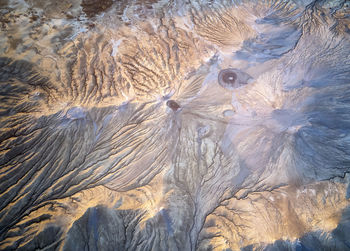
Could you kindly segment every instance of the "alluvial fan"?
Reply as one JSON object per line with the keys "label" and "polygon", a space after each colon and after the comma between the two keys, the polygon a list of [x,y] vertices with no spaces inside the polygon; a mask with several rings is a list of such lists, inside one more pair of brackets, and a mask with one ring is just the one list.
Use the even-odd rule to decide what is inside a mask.
{"label": "alluvial fan", "polygon": [[0,0],[0,250],[350,250],[350,66],[350,1],[277,0],[261,1],[142,0],[64,0],[60,1]]}

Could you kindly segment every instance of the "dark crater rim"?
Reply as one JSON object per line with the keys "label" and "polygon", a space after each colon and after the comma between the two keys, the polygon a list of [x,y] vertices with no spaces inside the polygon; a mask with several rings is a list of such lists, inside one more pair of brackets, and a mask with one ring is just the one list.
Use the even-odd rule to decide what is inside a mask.
{"label": "dark crater rim", "polygon": [[176,111],[181,107],[175,100],[171,100],[171,99],[167,101],[166,104],[166,105],[174,111]]}
{"label": "dark crater rim", "polygon": [[233,68],[227,68],[220,71],[218,75],[218,83],[225,88],[229,87],[234,88],[238,87],[237,86],[238,75],[237,74],[237,69]]}

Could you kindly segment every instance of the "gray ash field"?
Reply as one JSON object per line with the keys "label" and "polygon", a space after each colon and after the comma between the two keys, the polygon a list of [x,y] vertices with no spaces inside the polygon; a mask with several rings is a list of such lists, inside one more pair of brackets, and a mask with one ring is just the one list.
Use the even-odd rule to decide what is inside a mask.
{"label": "gray ash field", "polygon": [[350,1],[277,0],[255,1],[161,1],[70,0],[54,1],[32,0],[0,0],[0,250],[285,250],[350,250],[350,68]]}

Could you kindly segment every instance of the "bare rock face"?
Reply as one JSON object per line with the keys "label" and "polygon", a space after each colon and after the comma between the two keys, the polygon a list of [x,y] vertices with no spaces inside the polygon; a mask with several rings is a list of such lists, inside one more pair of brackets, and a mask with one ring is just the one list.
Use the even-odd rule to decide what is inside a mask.
{"label": "bare rock face", "polygon": [[94,0],[83,0],[81,4],[83,11],[88,17],[92,17],[108,9],[113,3],[113,1],[111,0],[104,0],[100,1]]}
{"label": "bare rock face", "polygon": [[138,1],[74,1],[23,1],[7,0],[0,3],[0,250],[350,250],[349,172],[350,168],[350,4],[346,1]]}

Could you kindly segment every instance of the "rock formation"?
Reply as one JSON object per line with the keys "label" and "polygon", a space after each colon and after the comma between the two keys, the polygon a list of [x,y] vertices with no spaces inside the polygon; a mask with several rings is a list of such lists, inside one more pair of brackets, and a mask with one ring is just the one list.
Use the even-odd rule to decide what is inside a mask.
{"label": "rock formation", "polygon": [[0,250],[350,250],[350,175],[350,1],[277,0],[266,1],[134,0],[130,1],[64,0],[60,1],[0,0]]}

